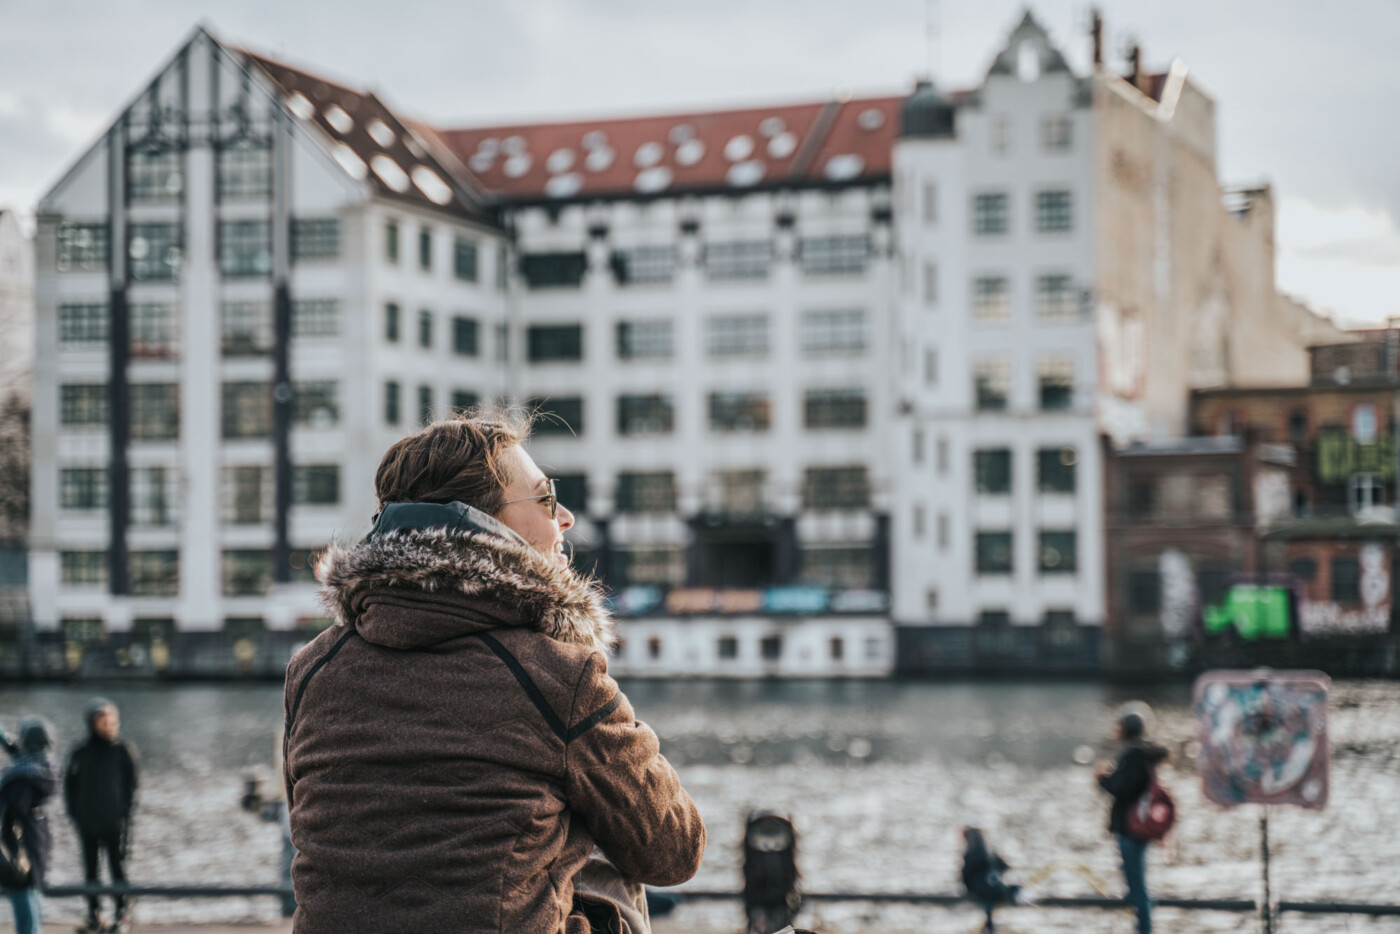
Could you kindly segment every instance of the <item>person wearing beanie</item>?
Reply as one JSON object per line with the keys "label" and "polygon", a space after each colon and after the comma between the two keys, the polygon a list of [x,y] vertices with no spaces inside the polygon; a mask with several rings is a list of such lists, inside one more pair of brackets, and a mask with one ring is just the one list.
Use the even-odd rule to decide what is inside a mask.
{"label": "person wearing beanie", "polygon": [[47,722],[40,717],[30,717],[20,721],[18,745],[0,730],[0,746],[13,757],[13,762],[0,776],[0,847],[5,858],[18,866],[28,866],[28,885],[4,891],[13,908],[16,934],[39,934],[42,918],[41,891],[51,847],[51,837],[43,806],[56,791],[57,781],[50,759],[52,731]]}
{"label": "person wearing beanie", "polygon": [[[86,884],[98,884],[98,866],[101,855],[105,852],[113,885],[126,882],[124,864],[138,775],[136,756],[131,746],[119,738],[120,720],[116,705],[104,698],[94,698],[86,704],[85,717],[88,736],[70,755],[64,778],[64,793],[67,810],[81,844]],[[99,896],[88,896],[88,915],[82,931],[126,931],[129,926],[126,898],[119,894],[115,896],[115,921],[109,926],[103,927]]]}
{"label": "person wearing beanie", "polygon": [[1099,786],[1113,798],[1108,829],[1117,839],[1120,851],[1128,901],[1136,909],[1138,934],[1151,934],[1151,904],[1146,883],[1146,854],[1149,841],[1135,838],[1128,832],[1128,811],[1147,790],[1155,767],[1167,758],[1166,750],[1145,740],[1146,723],[1143,704],[1130,704],[1120,710],[1116,720],[1116,738],[1125,745],[1115,764],[1104,761],[1094,772]]}

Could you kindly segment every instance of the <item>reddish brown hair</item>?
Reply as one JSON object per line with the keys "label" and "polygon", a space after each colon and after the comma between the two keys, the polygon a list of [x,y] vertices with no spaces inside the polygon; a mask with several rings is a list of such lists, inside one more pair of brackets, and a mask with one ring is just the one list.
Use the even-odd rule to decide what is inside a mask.
{"label": "reddish brown hair", "polygon": [[501,460],[506,451],[525,442],[530,432],[531,417],[521,412],[476,410],[437,421],[396,443],[386,452],[376,473],[375,486],[380,509],[389,504],[403,502],[464,503],[494,515],[502,504],[504,490],[512,480]]}

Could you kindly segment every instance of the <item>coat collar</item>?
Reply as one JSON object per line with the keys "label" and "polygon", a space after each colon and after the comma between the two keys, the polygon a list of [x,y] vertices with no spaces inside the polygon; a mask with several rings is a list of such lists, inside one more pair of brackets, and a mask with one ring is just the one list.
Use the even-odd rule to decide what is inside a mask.
{"label": "coat collar", "polygon": [[607,651],[615,642],[613,621],[604,607],[602,590],[596,582],[533,548],[523,538],[487,514],[461,503],[443,504],[410,503],[386,506],[366,540],[354,545],[331,544],[321,556],[316,573],[322,585],[321,600],[338,624],[355,627],[367,641],[397,648],[419,648],[485,629],[508,627],[532,629],[561,642]]}

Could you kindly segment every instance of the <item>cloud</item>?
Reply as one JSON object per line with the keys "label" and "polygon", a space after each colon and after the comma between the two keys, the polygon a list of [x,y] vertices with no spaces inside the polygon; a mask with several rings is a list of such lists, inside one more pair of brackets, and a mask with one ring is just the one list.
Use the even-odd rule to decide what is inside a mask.
{"label": "cloud", "polygon": [[1376,324],[1400,313],[1400,228],[1389,214],[1375,207],[1337,207],[1320,205],[1304,199],[1284,197],[1280,202],[1276,235],[1277,251],[1277,277],[1281,289],[1305,296],[1311,303],[1334,310],[1341,318],[1358,323]]}

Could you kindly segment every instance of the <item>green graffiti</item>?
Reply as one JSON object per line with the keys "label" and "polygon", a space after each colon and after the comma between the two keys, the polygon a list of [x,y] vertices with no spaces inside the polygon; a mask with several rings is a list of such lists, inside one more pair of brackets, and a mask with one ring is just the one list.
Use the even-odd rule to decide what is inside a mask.
{"label": "green graffiti", "polygon": [[1261,639],[1287,639],[1290,634],[1290,593],[1287,588],[1250,585],[1235,585],[1230,590],[1223,604],[1216,607],[1205,607],[1203,613],[1206,634],[1214,635],[1234,627],[1240,638],[1250,641]]}
{"label": "green graffiti", "polygon": [[1364,444],[1341,432],[1328,432],[1320,435],[1317,444],[1317,478],[1321,483],[1328,484],[1344,482],[1357,473],[1373,474],[1383,478],[1394,478],[1396,469],[1396,443],[1393,435],[1380,435],[1374,443]]}

